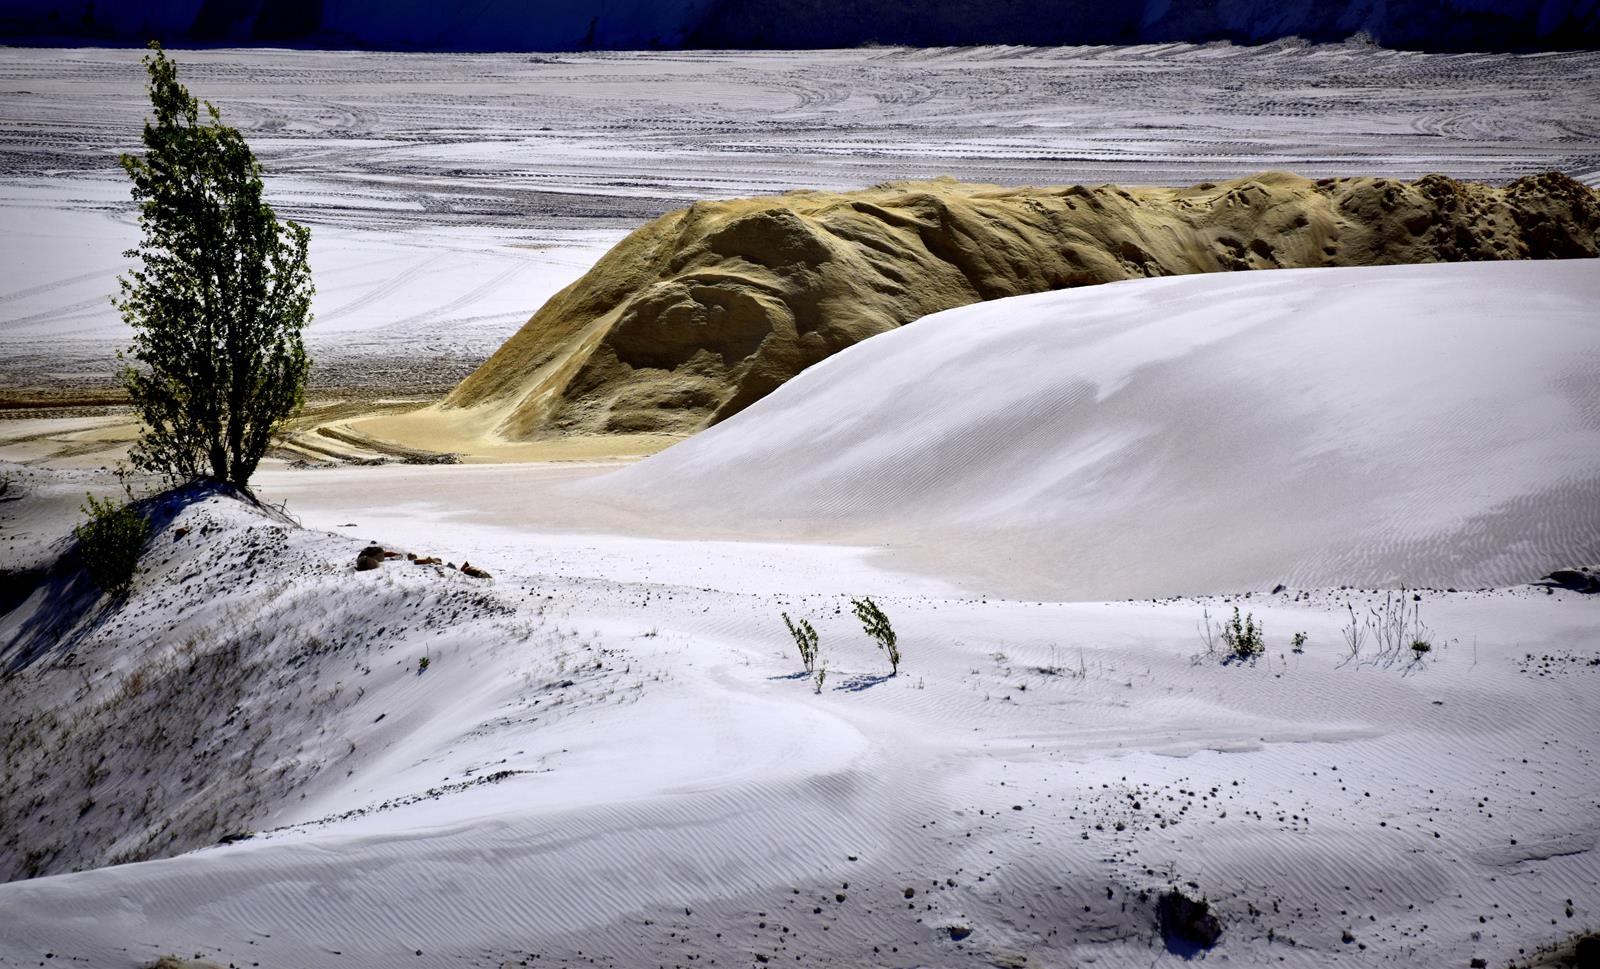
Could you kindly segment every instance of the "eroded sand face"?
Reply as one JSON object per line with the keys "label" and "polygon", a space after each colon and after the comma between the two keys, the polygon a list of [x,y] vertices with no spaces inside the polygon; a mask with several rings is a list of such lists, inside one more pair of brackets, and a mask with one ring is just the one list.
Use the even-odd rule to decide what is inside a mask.
{"label": "eroded sand face", "polygon": [[896,184],[853,193],[808,192],[726,202],[702,202],[649,223],[607,254],[590,273],[545,304],[526,326],[444,401],[438,418],[461,423],[465,409],[492,435],[518,441],[556,434],[689,434],[739,412],[806,368],[861,340],[938,311],[996,298],[1130,279],[1246,269],[1338,267],[1478,260],[1569,258],[1600,255],[1600,195],[1558,173],[1524,178],[1502,190],[1432,175],[1409,184],[1383,178],[1311,179],[1273,172],[1235,181],[1177,189],[1072,186],[1016,190],[946,181]]}

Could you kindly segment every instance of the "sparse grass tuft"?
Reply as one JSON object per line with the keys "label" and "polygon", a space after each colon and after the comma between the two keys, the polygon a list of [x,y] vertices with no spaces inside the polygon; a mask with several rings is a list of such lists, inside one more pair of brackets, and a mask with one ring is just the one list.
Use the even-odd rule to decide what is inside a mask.
{"label": "sparse grass tuft", "polygon": [[852,599],[852,605],[856,616],[862,622],[864,630],[887,654],[891,664],[891,675],[897,675],[901,655],[897,645],[897,637],[887,617],[870,596],[860,600]]}
{"label": "sparse grass tuft", "polygon": [[[1404,659],[1408,670],[1419,666],[1445,644],[1437,641],[1434,633],[1420,618],[1420,595],[1403,587],[1397,592],[1386,592],[1381,604],[1368,607],[1366,617],[1358,616],[1352,605],[1347,607],[1349,619],[1343,631],[1347,654],[1341,665],[1353,663],[1388,667]],[[1363,657],[1362,648],[1369,640],[1376,646],[1376,653]]]}
{"label": "sparse grass tuft", "polygon": [[802,660],[804,670],[808,673],[814,672],[814,667],[819,651],[819,636],[807,619],[803,618],[796,625],[784,611],[781,615],[795,643]]}

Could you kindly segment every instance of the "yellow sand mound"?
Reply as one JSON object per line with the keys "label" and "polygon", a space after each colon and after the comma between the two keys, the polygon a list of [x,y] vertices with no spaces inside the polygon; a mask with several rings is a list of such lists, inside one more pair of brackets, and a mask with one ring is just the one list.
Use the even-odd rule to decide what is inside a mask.
{"label": "yellow sand mound", "polygon": [[1600,256],[1600,194],[1561,174],[1538,175],[1498,188],[1431,175],[1411,183],[1381,178],[1310,179],[1274,172],[1226,183],[1176,189],[1100,187],[1008,188],[943,181],[893,184],[853,193],[799,192],[776,197],[701,203],[659,218],[631,234],[581,279],[552,299],[509,341],[450,394],[433,416],[506,440],[531,440],[556,434],[687,434],[738,412],[803,369],[865,338],[941,310],[984,300],[1129,278],[1243,269]]}

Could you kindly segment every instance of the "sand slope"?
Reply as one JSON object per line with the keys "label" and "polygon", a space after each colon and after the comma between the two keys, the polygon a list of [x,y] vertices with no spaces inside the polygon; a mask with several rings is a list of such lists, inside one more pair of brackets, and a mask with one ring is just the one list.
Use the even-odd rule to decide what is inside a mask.
{"label": "sand slope", "polygon": [[898,183],[853,193],[792,193],[777,197],[697,204],[648,223],[607,254],[587,275],[546,303],[524,327],[447,398],[442,408],[474,410],[473,422],[504,438],[523,439],[551,433],[689,433],[739,412],[802,370],[848,346],[933,312],[985,300],[1117,280],[1226,270],[1589,256],[1600,254],[1600,199],[1593,190],[1557,173],[1524,178],[1501,190],[1431,175],[1410,184],[1379,178],[1309,180],[1282,172],[1185,189],[1059,188],[1010,189],[950,182]]}
{"label": "sand slope", "polygon": [[946,311],[859,345],[804,373],[738,417],[600,482],[591,491],[677,519],[773,534],[831,535],[892,546],[903,560],[985,576],[999,588],[1053,596],[1161,595],[1289,585],[1398,584],[1474,587],[1529,581],[1556,567],[1600,555],[1600,262],[1574,260],[1322,270],[1144,280],[987,303]]}
{"label": "sand slope", "polygon": [[[1202,656],[1196,622],[1228,613],[1229,602],[1042,603],[998,600],[874,570],[852,549],[548,535],[529,525],[462,526],[460,516],[504,494],[502,469],[431,467],[267,474],[265,492],[291,484],[308,531],[213,496],[181,510],[161,533],[127,603],[91,609],[81,632],[16,668],[0,696],[8,722],[0,860],[10,875],[169,854],[248,830],[256,836],[167,858],[0,884],[0,965],[142,966],[163,952],[260,966],[596,966],[800,964],[811,966],[1186,965],[1155,933],[1154,897],[1171,885],[1207,895],[1226,926],[1216,957],[1238,965],[1494,965],[1600,918],[1594,630],[1600,599],[1533,588],[1424,597],[1423,614],[1437,649],[1426,662],[1345,657],[1339,627],[1384,595],[1312,589],[1234,600],[1266,624],[1270,655],[1253,666]],[[357,535],[491,566],[492,583],[402,562],[354,573]],[[906,660],[895,679],[849,613],[849,595],[874,594],[900,630]],[[801,677],[778,612],[813,620],[833,672],[820,695]],[[428,485],[398,504],[369,502],[354,529],[346,501],[367,480]],[[40,614],[34,601],[0,623],[0,654],[12,662],[15,621]],[[1295,630],[1309,634],[1303,655],[1288,650]]]}

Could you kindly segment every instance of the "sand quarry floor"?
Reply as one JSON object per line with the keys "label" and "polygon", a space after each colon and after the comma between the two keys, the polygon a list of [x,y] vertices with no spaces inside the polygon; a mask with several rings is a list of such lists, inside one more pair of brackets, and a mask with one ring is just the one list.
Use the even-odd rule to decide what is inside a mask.
{"label": "sand quarry floor", "polygon": [[[165,953],[242,966],[914,966],[1505,965],[1600,922],[1600,600],[1533,582],[1545,568],[1594,562],[1600,368],[1591,263],[1490,273],[1167,280],[963,310],[999,319],[1001,344],[967,348],[936,318],[860,346],[716,431],[637,465],[583,450],[558,463],[263,469],[257,490],[293,517],[213,496],[169,512],[125,603],[102,601],[66,570],[0,618],[1,712],[52,710],[7,735],[0,965],[140,966]],[[1004,182],[1189,182],[1261,169],[1502,179],[1550,167],[1600,178],[1597,55],[1450,57],[1282,45],[1258,48],[450,58],[214,51],[182,55],[191,85],[247,131],[287,212],[319,233],[317,349],[330,408],[426,398],[461,374],[636,222],[697,197],[946,174]],[[0,566],[44,568],[65,550],[85,490],[104,491],[127,429],[99,406],[110,349],[126,338],[104,301],[133,227],[110,152],[134,148],[142,101],[130,52],[5,50],[1,192],[0,379],[21,409],[0,424]],[[886,453],[882,421],[910,402],[873,374],[892,359],[1029,361],[1040,330],[1071,299],[1087,342],[1081,365],[962,384]],[[1212,380],[1232,425],[1194,445],[1150,435],[1145,416],[1197,410],[1165,389]],[[1211,901],[1224,935],[1209,952],[1162,939],[1154,899],[1172,887]],[[904,656],[897,676],[853,616],[851,599],[871,595],[892,619]],[[1263,656],[1231,662],[1217,627],[1236,608],[1266,627]],[[829,673],[820,685],[802,669],[781,614],[814,623]],[[799,414],[835,434],[826,459],[769,429]],[[1365,560],[1282,553],[1364,535],[1385,553]],[[353,569],[368,543],[442,562]],[[1378,345],[1327,340],[1319,307]],[[1051,509],[1058,540],[1023,533],[1030,508]],[[1508,555],[1436,539],[1489,534]],[[886,454],[912,467],[876,494]],[[1118,341],[1118,312],[1155,327]],[[1082,521],[1083,500],[1122,517]],[[1529,337],[1496,343],[1511,315]],[[1414,385],[1427,406],[1394,405]]]}

